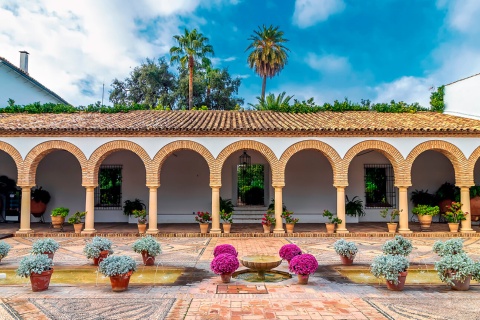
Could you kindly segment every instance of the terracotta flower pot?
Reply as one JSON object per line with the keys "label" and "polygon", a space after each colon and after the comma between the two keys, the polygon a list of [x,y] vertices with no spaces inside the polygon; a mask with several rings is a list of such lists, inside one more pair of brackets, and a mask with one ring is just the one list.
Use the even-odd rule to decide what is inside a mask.
{"label": "terracotta flower pot", "polygon": [[406,272],[400,272],[398,278],[398,284],[394,284],[393,282],[387,281],[386,282],[387,287],[389,290],[396,291],[402,291],[404,288],[405,283],[408,272],[409,271],[404,271]]}
{"label": "terracotta flower pot", "polygon": [[452,280],[453,284],[454,283],[451,287],[452,290],[461,291],[465,291],[469,290],[471,278],[471,276],[469,276],[465,278],[464,282],[462,282],[459,280]]}
{"label": "terracotta flower pot", "polygon": [[30,208],[31,213],[34,217],[39,218],[45,213],[46,209],[46,204],[40,201],[41,202],[37,202],[32,199],[31,201]]}
{"label": "terracotta flower pot", "polygon": [[74,224],[73,227],[74,225],[74,230],[76,234],[80,234],[82,230],[83,226],[83,223],[78,223],[80,224]]}
{"label": "terracotta flower pot", "polygon": [[264,233],[270,233],[271,231],[271,229],[270,231],[271,227],[272,226],[268,225],[263,224],[262,226],[263,226]]}
{"label": "terracotta flower pot", "polygon": [[65,219],[65,217],[59,216],[51,216],[51,223],[54,229],[61,229],[64,223]]}
{"label": "terracotta flower pot", "polygon": [[207,223],[202,223],[198,224],[200,225],[200,233],[202,234],[206,234],[208,231],[209,224]]}
{"label": "terracotta flower pot", "polygon": [[295,224],[286,223],[286,232],[289,233],[293,233],[294,231],[293,232]]}
{"label": "terracotta flower pot", "polygon": [[480,196],[475,196],[474,198],[470,199],[471,220],[474,221],[479,221],[480,219]]}
{"label": "terracotta flower pot", "polygon": [[226,274],[222,274],[220,275],[221,277],[222,283],[230,283],[232,274],[230,273]]}
{"label": "terracotta flower pot", "polygon": [[231,228],[231,224],[229,223],[222,223],[223,227],[223,230],[225,234],[230,233]]}
{"label": "terracotta flower pot", "polygon": [[124,274],[114,276],[110,276],[110,280],[112,289],[112,291],[117,292],[127,291],[129,283],[131,275],[132,275],[133,271],[130,271]]}
{"label": "terracotta flower pot", "polygon": [[100,262],[104,260],[104,259],[108,257],[109,253],[110,253],[109,250],[103,250],[105,251],[101,251],[99,257],[95,258],[93,258],[93,262],[95,266],[98,266]]}
{"label": "terracotta flower pot", "polygon": [[430,230],[432,219],[433,217],[430,215],[418,215],[418,218],[420,223],[420,227],[422,231],[426,231]]}
{"label": "terracotta flower pot", "polygon": [[146,232],[147,224],[139,224],[141,223],[137,224],[138,228],[139,234],[144,234]]}
{"label": "terracotta flower pot", "polygon": [[397,228],[397,223],[387,223],[388,231],[388,232],[393,233],[395,233]]}
{"label": "terracotta flower pot", "polygon": [[348,256],[340,255],[340,258],[343,265],[352,265],[353,263],[354,257],[350,258],[346,257]]}
{"label": "terracotta flower pot", "polygon": [[30,280],[32,288],[32,291],[35,292],[43,291],[48,289],[53,271],[53,267],[52,269],[42,272],[41,274],[33,273],[30,276]]}
{"label": "terracotta flower pot", "polygon": [[304,285],[308,284],[309,276],[310,275],[303,275],[299,274],[297,275],[298,279],[298,284]]}
{"label": "terracotta flower pot", "polygon": [[459,223],[448,223],[448,224],[450,231],[450,232],[455,233],[459,232],[458,231],[459,225]]}
{"label": "terracotta flower pot", "polygon": [[335,231],[335,224],[333,223],[325,223],[326,227],[327,234],[333,234]]}
{"label": "terracotta flower pot", "polygon": [[155,261],[155,257],[150,255],[149,255],[147,251],[142,251],[141,255],[142,255],[143,262],[145,266],[150,266],[154,265]]}

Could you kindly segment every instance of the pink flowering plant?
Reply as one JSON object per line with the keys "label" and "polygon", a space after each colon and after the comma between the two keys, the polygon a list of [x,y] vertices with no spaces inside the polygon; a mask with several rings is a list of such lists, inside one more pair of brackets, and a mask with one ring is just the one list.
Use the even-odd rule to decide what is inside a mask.
{"label": "pink flowering plant", "polygon": [[285,219],[285,223],[290,224],[295,224],[300,220],[297,218],[293,218],[293,214],[295,214],[291,211],[283,211],[281,216]]}
{"label": "pink flowering plant", "polygon": [[306,275],[312,274],[316,271],[318,267],[318,263],[316,259],[313,255],[309,254],[300,254],[302,255],[295,256],[290,262],[289,270],[295,274]]}
{"label": "pink flowering plant", "polygon": [[214,257],[216,257],[221,254],[229,254],[235,256],[235,257],[239,255],[238,254],[236,250],[232,245],[228,244],[221,244],[223,245],[219,245],[214,248],[214,252],[213,253]]}
{"label": "pink flowering plant", "polygon": [[230,274],[236,271],[239,267],[239,262],[236,256],[226,253],[222,253],[215,257],[212,261],[210,265],[211,270],[216,274],[220,275],[223,274]]}
{"label": "pink flowering plant", "polygon": [[274,211],[272,210],[268,210],[267,213],[264,214],[262,218],[262,225],[265,225],[270,226],[274,224],[275,224],[275,220]]}
{"label": "pink flowering plant", "polygon": [[209,223],[211,220],[211,216],[209,212],[204,212],[198,211],[196,214],[195,220],[200,223]]}
{"label": "pink flowering plant", "polygon": [[302,253],[301,249],[296,245],[294,244],[285,244],[287,245],[283,245],[279,251],[279,254],[281,258],[285,260],[290,261],[296,256],[301,255]]}

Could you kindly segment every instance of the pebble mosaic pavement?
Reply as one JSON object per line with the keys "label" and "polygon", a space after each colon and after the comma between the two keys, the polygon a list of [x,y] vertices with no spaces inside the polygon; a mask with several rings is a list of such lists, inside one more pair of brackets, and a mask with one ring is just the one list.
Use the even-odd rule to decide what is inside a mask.
{"label": "pebble mosaic pavement", "polygon": [[[473,285],[468,292],[455,292],[443,285],[417,286],[407,286],[403,292],[389,292],[381,281],[378,285],[362,285],[333,280],[322,272],[329,266],[339,266],[339,260],[332,247],[337,238],[303,238],[299,237],[251,238],[169,238],[158,238],[162,245],[163,253],[158,259],[162,265],[186,267],[201,271],[185,282],[167,286],[131,285],[128,291],[123,293],[113,293],[108,285],[86,286],[78,285],[74,286],[51,283],[49,290],[37,293],[32,292],[29,284],[13,286],[0,285],[0,319],[149,319],[234,319],[404,319],[480,319],[480,285]],[[257,253],[276,254],[281,246],[289,242],[296,243],[306,252],[316,255],[320,265],[319,270],[311,277],[308,285],[298,285],[296,277],[277,283],[265,283],[266,292],[254,293],[258,289],[263,289],[263,283],[252,284],[241,280],[232,279],[231,290],[220,282],[220,277],[209,271],[209,264],[213,256],[213,249],[217,244],[230,243],[236,247],[240,256]],[[54,259],[56,266],[79,266],[92,264],[82,254],[83,247],[88,238],[56,238],[61,246]],[[355,260],[356,264],[367,266],[378,253],[386,238],[362,237],[348,239],[357,242],[360,251]],[[1,261],[0,268],[16,268],[20,259],[28,253],[35,238],[14,238],[3,239],[13,247],[9,255]],[[436,238],[411,238],[415,248],[410,258],[412,264],[430,265],[439,258],[430,250]],[[112,238],[115,253],[130,255],[140,264],[142,259],[129,248],[136,238],[132,237]],[[465,238],[465,250],[477,261],[480,257],[480,238]],[[286,261],[277,270],[288,271]]]}

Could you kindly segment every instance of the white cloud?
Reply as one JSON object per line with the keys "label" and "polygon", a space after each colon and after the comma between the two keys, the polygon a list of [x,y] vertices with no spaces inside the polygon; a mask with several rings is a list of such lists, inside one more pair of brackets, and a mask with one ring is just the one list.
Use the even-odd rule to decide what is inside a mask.
{"label": "white cloud", "polygon": [[327,20],[331,15],[338,13],[344,10],[345,4],[343,0],[296,0],[295,5],[295,9],[293,17],[293,24],[301,28],[306,28],[314,25],[319,22]]}
{"label": "white cloud", "polygon": [[320,56],[313,53],[308,53],[305,61],[311,68],[321,72],[328,73],[334,73],[345,72],[350,70],[350,66],[348,58],[329,54],[322,55]]}
{"label": "white cloud", "polygon": [[447,8],[448,12],[447,19],[449,26],[459,31],[466,33],[475,33],[480,30],[480,26],[478,22],[478,18],[480,15],[480,1],[476,0],[460,0],[450,1],[442,0],[437,2],[437,6],[441,8]]}
{"label": "white cloud", "polygon": [[404,101],[410,103],[416,102],[425,107],[429,107],[429,98],[432,86],[432,80],[429,78],[421,78],[404,76],[392,82],[381,84],[372,89],[376,93],[376,97],[372,100],[375,102],[390,102],[391,100],[400,101]]}

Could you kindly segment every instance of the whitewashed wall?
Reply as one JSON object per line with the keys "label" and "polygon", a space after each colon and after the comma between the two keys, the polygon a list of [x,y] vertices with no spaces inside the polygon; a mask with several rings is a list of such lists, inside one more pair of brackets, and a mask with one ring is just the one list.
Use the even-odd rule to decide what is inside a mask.
{"label": "whitewashed wall", "polygon": [[445,109],[445,113],[458,116],[480,119],[480,74],[450,84],[445,86],[445,95],[444,99],[446,108]]}

